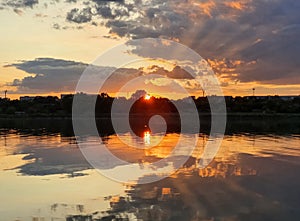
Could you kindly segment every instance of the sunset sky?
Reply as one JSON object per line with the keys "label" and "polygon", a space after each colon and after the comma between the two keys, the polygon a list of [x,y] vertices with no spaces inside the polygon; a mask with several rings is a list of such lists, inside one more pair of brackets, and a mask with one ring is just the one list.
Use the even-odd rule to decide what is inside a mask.
{"label": "sunset sky", "polygon": [[[207,0],[116,0],[112,1],[98,0],[0,0],[0,79],[1,97],[4,97],[4,90],[8,90],[8,98],[17,98],[23,95],[55,95],[74,92],[76,83],[84,69],[100,55],[104,52],[130,39],[149,38],[161,38],[176,41],[189,47],[201,55],[211,66],[217,75],[225,95],[251,95],[254,87],[257,95],[300,95],[300,89],[300,39],[300,2],[296,0]],[[127,73],[132,73],[139,69],[135,67],[125,67]],[[196,96],[201,96],[198,90],[194,90]],[[162,83],[151,81],[152,84]],[[174,67],[166,71],[172,71]]]}

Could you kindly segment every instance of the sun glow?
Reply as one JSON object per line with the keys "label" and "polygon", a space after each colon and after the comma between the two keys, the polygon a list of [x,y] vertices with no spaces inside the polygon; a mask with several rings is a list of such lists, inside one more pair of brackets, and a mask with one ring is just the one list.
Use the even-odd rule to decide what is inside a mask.
{"label": "sun glow", "polygon": [[144,99],[146,100],[150,100],[151,98],[151,96],[147,94],[148,95],[145,95]]}

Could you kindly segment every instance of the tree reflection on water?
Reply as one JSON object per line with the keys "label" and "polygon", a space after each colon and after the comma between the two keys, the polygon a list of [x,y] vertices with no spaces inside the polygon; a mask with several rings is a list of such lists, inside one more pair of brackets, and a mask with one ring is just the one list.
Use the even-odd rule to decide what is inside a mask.
{"label": "tree reflection on water", "polygon": [[[206,128],[199,134],[199,147],[182,167],[169,177],[158,182],[141,185],[131,185],[125,186],[126,191],[112,191],[103,199],[110,208],[97,206],[87,210],[89,204],[80,203],[89,191],[97,193],[98,189],[102,190],[107,193],[107,189],[103,189],[104,183],[88,183],[94,186],[97,191],[85,187],[91,174],[90,167],[78,149],[68,121],[60,121],[56,124],[31,120],[25,120],[21,122],[14,120],[0,122],[3,128],[0,132],[1,142],[0,157],[11,160],[5,165],[1,164],[1,175],[14,174],[11,179],[30,176],[43,177],[43,181],[32,179],[30,185],[39,186],[40,181],[46,186],[50,184],[60,185],[64,183],[82,185],[85,191],[78,193],[80,200],[76,200],[77,195],[70,190],[62,188],[55,189],[60,194],[55,197],[61,201],[66,197],[66,192],[74,198],[74,207],[70,204],[54,204],[56,212],[51,209],[52,220],[82,221],[119,220],[192,221],[201,220],[244,221],[261,220],[265,221],[297,220],[300,216],[300,151],[299,122],[289,119],[273,121],[258,120],[234,121],[229,122],[222,146],[217,156],[206,168],[200,169],[198,163],[204,146],[208,138]],[[168,155],[172,149],[172,144],[178,140],[178,133],[171,127],[159,147],[133,150],[123,145],[108,127],[106,131],[99,131],[103,141],[114,154],[130,162],[142,164],[156,161]],[[140,139],[136,142],[146,143],[155,141],[155,134],[142,128]],[[11,192],[7,201],[23,196],[28,196],[23,189],[23,185],[19,185],[20,193]],[[47,195],[48,189],[44,189],[43,201],[51,196],[51,192]],[[56,219],[58,213],[69,214]],[[152,178],[148,176],[138,178],[142,180],[147,180]],[[86,142],[93,140],[93,136],[87,136]],[[34,220],[42,221],[42,218],[33,216]],[[124,136],[130,138],[130,134],[125,131]],[[114,165],[106,165],[108,169],[113,169]],[[53,175],[62,176],[56,180]],[[111,182],[104,188],[110,188]],[[33,203],[42,203],[38,201]]]}

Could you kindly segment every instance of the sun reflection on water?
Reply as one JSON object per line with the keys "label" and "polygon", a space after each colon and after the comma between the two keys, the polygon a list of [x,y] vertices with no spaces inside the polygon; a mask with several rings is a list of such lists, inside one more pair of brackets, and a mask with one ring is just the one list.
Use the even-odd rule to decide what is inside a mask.
{"label": "sun reflection on water", "polygon": [[151,135],[150,131],[145,131],[143,135],[144,144],[146,145],[150,145],[151,143]]}
{"label": "sun reflection on water", "polygon": [[[282,185],[287,186],[289,191],[285,191],[285,196],[289,201],[280,198],[276,200],[284,205],[294,206],[288,202],[297,201],[295,196],[299,182],[298,175],[300,151],[299,143],[300,139],[299,135],[279,135],[233,134],[225,135],[222,145],[217,155],[210,165],[202,169],[197,166],[209,137],[205,134],[199,134],[197,146],[189,160],[177,171],[170,177],[158,183],[135,187],[125,194],[122,184],[119,184],[99,176],[96,170],[91,169],[78,149],[73,137],[64,137],[59,134],[43,135],[31,135],[23,134],[17,131],[7,131],[0,134],[0,178],[1,182],[0,195],[4,200],[0,206],[2,210],[1,215],[8,220],[14,220],[17,207],[22,221],[31,220],[31,215],[36,215],[37,203],[41,204],[41,217],[59,216],[64,221],[67,212],[79,215],[83,213],[71,210],[79,202],[85,206],[86,213],[91,215],[93,211],[105,211],[110,206],[113,212],[126,208],[130,208],[125,213],[130,215],[130,211],[140,211],[136,215],[142,217],[148,217],[148,210],[144,209],[145,202],[152,200],[149,211],[158,213],[161,211],[171,217],[173,213],[165,206],[166,202],[181,208],[182,202],[190,208],[201,203],[203,198],[211,199],[211,204],[217,209],[221,208],[218,202],[224,201],[227,207],[224,213],[220,215],[227,216],[228,212],[235,214],[239,205],[248,210],[251,214],[256,211],[257,205],[268,206],[277,209],[268,199],[282,195]],[[121,142],[117,135],[110,135],[105,138],[109,150],[121,159],[144,166],[169,156],[181,135],[177,133],[158,134],[148,128],[142,128],[138,137],[133,137],[129,132],[122,135],[135,146],[148,147],[146,148],[134,148]],[[47,206],[65,201],[69,206],[62,206],[55,211],[50,210]],[[99,140],[91,136],[82,141],[92,145]],[[138,201],[144,207],[139,210],[134,210],[137,203],[129,201],[131,198]],[[188,146],[188,142],[175,157],[181,157]],[[272,192],[264,195],[264,190],[272,183]],[[87,185],[90,187],[82,194],[78,194],[80,188]],[[109,170],[122,165],[104,164]],[[21,203],[24,198],[32,200],[25,205]],[[273,214],[261,207],[260,209],[269,216]],[[253,200],[253,208],[248,204],[242,204]],[[265,204],[257,204],[262,202],[262,196],[264,196]],[[107,213],[99,212],[98,216],[103,216]],[[222,189],[222,193],[209,190],[217,190]],[[162,210],[152,210],[161,206]],[[98,195],[109,197],[106,200]],[[11,188],[15,191],[5,191]],[[189,136],[184,133],[183,138]],[[234,199],[228,203],[227,199]],[[102,188],[99,189],[99,182]],[[151,205],[156,202],[155,206]]]}

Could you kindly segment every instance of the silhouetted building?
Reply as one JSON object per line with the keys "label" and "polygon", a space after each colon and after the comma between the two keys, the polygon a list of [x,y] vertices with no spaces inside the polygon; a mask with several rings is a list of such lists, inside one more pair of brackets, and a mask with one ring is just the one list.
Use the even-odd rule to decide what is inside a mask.
{"label": "silhouetted building", "polygon": [[35,98],[35,96],[21,96],[20,99],[20,101],[33,101]]}

